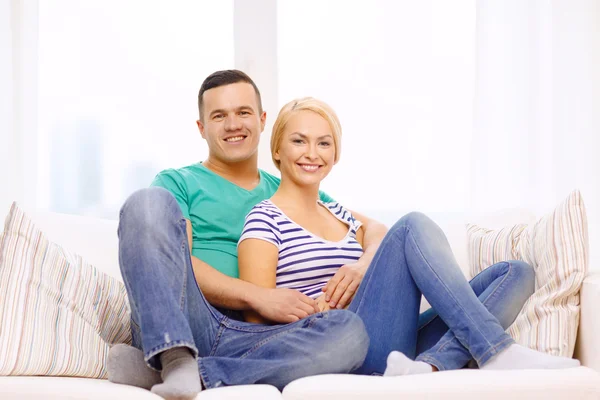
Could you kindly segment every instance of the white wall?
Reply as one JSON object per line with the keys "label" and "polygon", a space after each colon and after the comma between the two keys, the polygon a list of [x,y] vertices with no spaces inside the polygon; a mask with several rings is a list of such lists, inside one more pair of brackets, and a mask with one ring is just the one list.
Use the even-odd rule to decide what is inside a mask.
{"label": "white wall", "polygon": [[385,210],[414,209],[424,211],[459,211],[468,209],[470,186],[470,150],[472,127],[475,60],[475,1],[450,2],[446,1],[331,1],[305,0],[280,2],[278,8],[279,100],[280,106],[297,97],[313,96],[328,102],[340,116],[343,132],[343,148],[340,162],[324,183],[325,190],[347,206],[358,210],[377,209]]}

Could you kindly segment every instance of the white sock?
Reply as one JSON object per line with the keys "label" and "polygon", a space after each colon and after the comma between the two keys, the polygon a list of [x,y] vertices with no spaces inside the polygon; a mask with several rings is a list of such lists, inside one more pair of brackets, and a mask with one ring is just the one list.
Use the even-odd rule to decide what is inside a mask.
{"label": "white sock", "polygon": [[387,367],[384,373],[384,376],[394,376],[418,374],[429,373],[433,372],[432,366],[424,362],[411,360],[402,353],[397,351],[392,351],[387,358]]}
{"label": "white sock", "polygon": [[496,355],[483,366],[479,368],[484,370],[529,369],[554,369],[571,368],[580,366],[580,362],[575,359],[564,357],[554,356],[530,349],[524,346],[517,344],[513,344]]}
{"label": "white sock", "polygon": [[197,361],[188,348],[182,347],[168,349],[160,355],[161,364],[163,368],[161,374],[163,383],[152,386],[151,391],[167,400],[193,400],[201,390],[201,385],[198,368]]}

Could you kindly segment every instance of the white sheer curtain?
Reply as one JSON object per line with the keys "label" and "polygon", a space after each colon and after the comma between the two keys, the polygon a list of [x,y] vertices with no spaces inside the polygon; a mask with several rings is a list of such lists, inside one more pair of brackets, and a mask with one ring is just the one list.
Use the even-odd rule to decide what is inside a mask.
{"label": "white sheer curtain", "polygon": [[15,199],[24,205],[33,205],[35,201],[36,159],[28,156],[35,152],[35,134],[29,134],[35,132],[37,125],[36,109],[37,71],[37,1],[0,0],[0,188],[0,205],[3,209]]}
{"label": "white sheer curtain", "polygon": [[595,253],[600,246],[598,234],[600,194],[600,157],[600,29],[600,2],[596,0],[523,1],[519,0],[479,0],[477,12],[477,76],[475,106],[475,119],[472,164],[473,183],[472,190],[474,208],[483,211],[517,206],[530,208],[539,214],[550,211],[573,189],[581,189],[588,213],[591,255],[590,268],[600,268],[600,260]]}
{"label": "white sheer curtain", "polygon": [[12,60],[13,62],[12,52],[11,9],[10,0],[0,0],[0,86],[3,90],[0,90],[0,171],[2,171],[2,179],[1,183],[3,187],[0,193],[0,206],[3,211],[11,200],[9,197],[17,191],[16,187],[15,177],[3,172],[13,168],[15,163],[12,150],[14,135],[12,134],[13,130],[13,90],[12,73],[13,69]]}

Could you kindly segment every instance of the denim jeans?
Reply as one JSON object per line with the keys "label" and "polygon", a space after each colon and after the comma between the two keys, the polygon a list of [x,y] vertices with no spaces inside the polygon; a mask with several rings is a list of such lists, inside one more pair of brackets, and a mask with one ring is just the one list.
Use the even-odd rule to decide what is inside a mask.
{"label": "denim jeans", "polygon": [[366,356],[369,340],[363,323],[356,314],[343,310],[316,314],[294,323],[283,325],[264,325],[248,323],[230,318],[209,304],[201,292],[193,273],[186,231],[186,222],[174,197],[163,188],[149,188],[134,192],[121,208],[119,227],[119,262],[130,302],[133,345],[142,350],[146,361],[151,368],[160,369],[159,353],[171,348],[185,346],[198,356],[199,373],[206,388],[212,388],[225,385],[264,383],[273,385],[281,390],[287,383],[304,376],[328,373],[347,373],[359,367]]}
{"label": "denim jeans", "polygon": [[[148,188],[134,193],[122,207],[119,228],[119,253],[121,269],[131,304],[133,345],[143,350],[148,366],[160,370],[159,353],[173,347],[185,346],[198,356],[199,371],[205,387],[257,383],[271,384],[281,389],[293,379],[316,374],[356,372],[366,374],[381,374],[385,369],[387,356],[393,350],[401,351],[412,358],[417,356],[441,370],[460,368],[474,357],[481,366],[492,356],[514,342],[503,331],[514,319],[533,290],[533,271],[525,263],[514,261],[496,264],[480,274],[468,284],[457,266],[446,239],[439,227],[422,214],[412,213],[404,217],[392,228],[383,241],[348,310],[337,310],[316,314],[295,323],[284,325],[261,325],[242,322],[224,314],[207,302],[197,285],[192,269],[184,219],[177,203],[169,192],[160,188]],[[419,316],[421,293],[427,297],[433,308]]]}
{"label": "denim jeans", "polygon": [[[428,217],[419,213],[410,213],[400,219],[390,230],[382,242],[349,308],[363,319],[370,339],[368,354],[362,366],[355,372],[361,374],[381,374],[385,371],[387,357],[391,351],[397,350],[411,358],[426,362],[442,370],[457,369],[465,366],[473,358],[481,367],[493,356],[515,342],[504,330],[511,324],[534,289],[534,270],[523,261],[509,261],[496,264],[485,270],[468,283],[456,262],[446,238],[441,229]],[[433,308],[419,315],[421,295],[425,296]]]}

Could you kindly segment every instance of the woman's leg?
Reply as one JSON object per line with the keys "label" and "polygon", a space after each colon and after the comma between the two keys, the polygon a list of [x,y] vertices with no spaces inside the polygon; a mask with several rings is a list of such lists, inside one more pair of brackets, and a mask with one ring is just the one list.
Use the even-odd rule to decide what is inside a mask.
{"label": "woman's leg", "polygon": [[421,293],[425,296],[454,333],[458,341],[467,348],[478,363],[482,363],[515,342],[506,333],[496,318],[486,309],[468,284],[455,260],[446,238],[441,230],[431,219],[420,213],[410,213],[400,219],[388,233],[382,242],[349,308],[362,318],[370,338],[370,344],[366,360],[356,373],[365,374],[381,374],[385,370],[387,357],[391,351],[398,350],[414,360],[417,347],[417,330]]}
{"label": "woman's leg", "polygon": [[[510,326],[517,316],[525,302],[534,291],[535,285],[535,275],[533,269],[526,263],[522,261],[507,261],[492,265],[472,279],[469,283],[474,293],[505,330]],[[418,354],[416,361],[423,361],[434,366],[440,370],[448,370],[462,368],[472,357],[470,353],[457,339],[433,308],[420,315],[416,354]]]}

